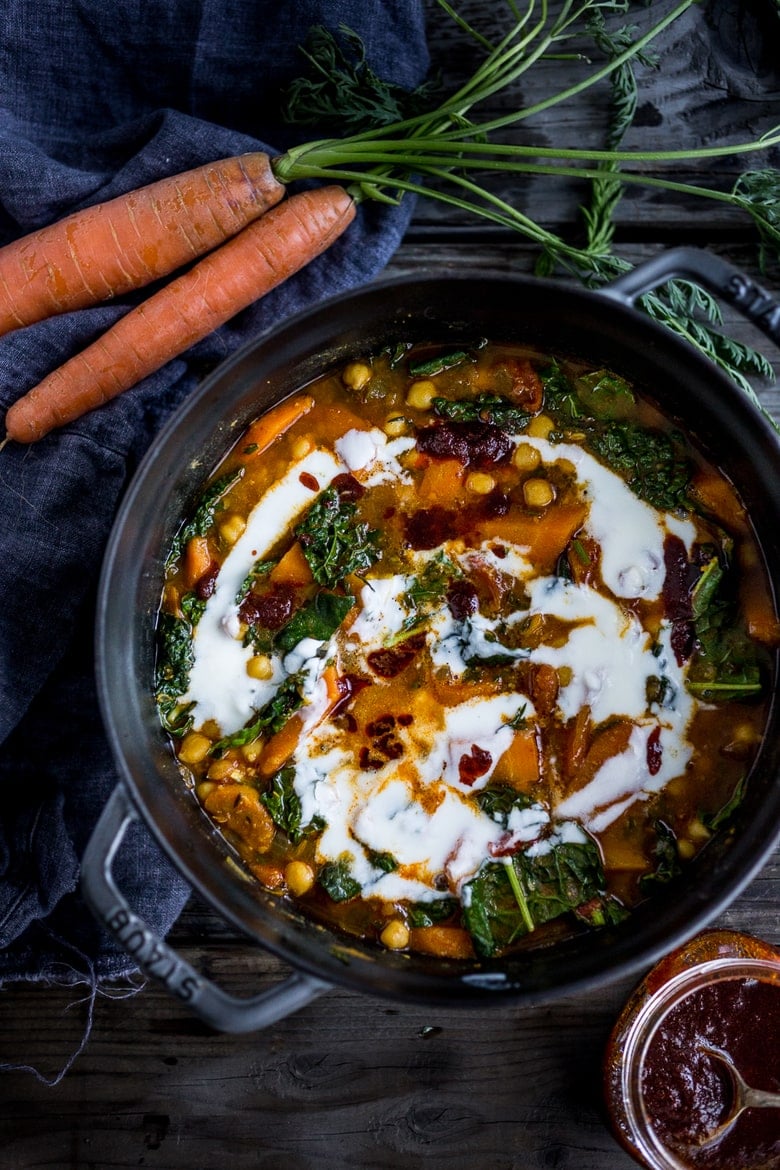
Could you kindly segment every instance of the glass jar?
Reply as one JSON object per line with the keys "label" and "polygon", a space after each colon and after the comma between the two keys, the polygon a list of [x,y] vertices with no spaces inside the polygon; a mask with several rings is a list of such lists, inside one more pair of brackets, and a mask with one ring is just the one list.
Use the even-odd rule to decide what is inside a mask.
{"label": "glass jar", "polygon": [[780,1170],[780,1108],[747,1109],[719,1139],[708,1140],[729,1117],[734,1103],[734,1088],[727,1067],[711,1051],[723,1052],[751,1087],[780,1093],[780,951],[761,940],[731,931],[707,930],[657,963],[628,1000],[610,1036],[605,1055],[605,1092],[609,1116],[616,1138],[646,1170]]}

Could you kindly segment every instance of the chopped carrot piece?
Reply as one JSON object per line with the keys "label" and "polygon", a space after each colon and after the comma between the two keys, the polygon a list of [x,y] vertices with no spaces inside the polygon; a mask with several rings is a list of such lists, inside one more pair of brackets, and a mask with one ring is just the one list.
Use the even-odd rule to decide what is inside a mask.
{"label": "chopped carrot piece", "polygon": [[575,776],[585,760],[591,740],[592,731],[590,706],[586,705],[581,707],[574,718],[567,726],[567,742],[564,759],[565,771],[567,776],[571,777]]}
{"label": "chopped carrot piece", "polygon": [[257,419],[248,429],[242,441],[242,450],[241,457],[243,462],[253,459],[268,449],[274,441],[288,430],[314,406],[314,400],[309,394],[300,394],[287,399]]}
{"label": "chopped carrot piece", "polygon": [[[285,765],[290,760],[298,745],[302,731],[303,721],[299,712],[295,712],[280,729],[269,738],[264,747],[258,762],[258,770],[261,776],[270,777]],[[319,717],[321,723],[344,696],[341,681],[335,666],[327,666],[323,672],[323,680],[326,686],[328,704]]]}
{"label": "chopped carrot piece", "polygon": [[328,706],[327,711],[323,713],[323,718],[327,715],[332,708],[344,697],[344,692],[339,674],[335,666],[330,665],[325,668],[322,676],[326,686],[328,701]]}
{"label": "chopped carrot piece", "polygon": [[289,761],[299,743],[303,722],[300,714],[294,713],[280,729],[272,735],[266,743],[258,762],[258,771],[262,777],[269,778],[282,768]]}
{"label": "chopped carrot piece", "polygon": [[194,536],[186,543],[184,558],[184,572],[187,585],[190,589],[200,580],[210,567],[212,559],[206,536]]}
{"label": "chopped carrot piece", "polygon": [[592,780],[600,769],[608,760],[621,754],[627,749],[630,736],[634,726],[632,722],[626,719],[621,719],[607,725],[596,732],[576,777],[578,788]]}

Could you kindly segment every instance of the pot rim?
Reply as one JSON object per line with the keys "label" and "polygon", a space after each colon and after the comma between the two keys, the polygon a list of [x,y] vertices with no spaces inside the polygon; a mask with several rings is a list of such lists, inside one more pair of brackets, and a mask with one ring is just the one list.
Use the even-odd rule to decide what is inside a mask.
{"label": "pot rim", "polygon": [[[174,490],[180,438],[192,431],[202,407],[252,359],[268,350],[288,347],[311,326],[349,313],[351,306],[373,300],[381,301],[404,290],[431,295],[437,288],[474,288],[470,299],[477,301],[488,287],[503,292],[556,288],[556,296],[576,310],[585,306],[589,314],[598,306],[614,329],[625,329],[638,342],[685,367],[698,370],[715,388],[717,399],[729,418],[739,418],[742,431],[780,456],[780,439],[767,418],[728,378],[692,347],[632,307],[600,293],[531,276],[486,272],[477,275],[434,271],[423,278],[405,275],[387,278],[331,298],[249,339],[208,375],[166,423],[139,464],[120,507],[108,542],[100,578],[95,639],[99,702],[107,734],[119,773],[153,838],[202,899],[256,941],[293,966],[353,990],[418,1000],[505,1002],[506,995],[530,1004],[593,988],[637,973],[712,921],[754,879],[780,841],[780,793],[775,828],[765,834],[758,847],[750,835],[737,836],[724,866],[715,868],[719,885],[715,896],[688,891],[684,916],[670,909],[668,929],[660,934],[653,918],[634,910],[624,931],[618,926],[591,933],[593,962],[547,987],[526,987],[521,977],[508,977],[505,962],[481,963],[465,972],[457,965],[438,963],[437,973],[420,973],[386,951],[375,957],[349,939],[333,945],[334,933],[315,926],[329,941],[327,962],[307,945],[293,945],[283,925],[252,922],[251,906],[258,910],[258,901],[234,878],[229,899],[214,890],[213,867],[192,851],[188,856],[151,806],[147,780],[138,766],[137,745],[128,744],[127,730],[117,718],[117,663],[108,659],[115,624],[117,583],[130,547],[143,547],[145,534],[138,529],[139,502],[152,483],[156,493]],[[134,654],[125,640],[118,658],[126,676],[124,694],[134,677]],[[196,459],[187,472],[201,483],[213,465]],[[776,693],[767,716],[767,727],[778,717]],[[555,954],[565,956],[573,948],[566,942],[556,944]],[[223,452],[230,446],[228,432],[219,436],[218,449]],[[134,565],[137,579],[150,572],[150,565]],[[193,429],[214,433],[214,422]],[[236,438],[246,419],[232,425]],[[775,508],[780,528],[780,492]],[[165,548],[156,549],[158,562]],[[120,591],[127,596],[127,580]]]}

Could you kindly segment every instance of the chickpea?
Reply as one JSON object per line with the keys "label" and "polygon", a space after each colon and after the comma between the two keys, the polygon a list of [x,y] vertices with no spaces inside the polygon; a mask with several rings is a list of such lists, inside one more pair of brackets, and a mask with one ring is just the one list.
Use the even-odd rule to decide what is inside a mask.
{"label": "chickpea", "polygon": [[694,818],[687,825],[686,830],[688,838],[692,841],[704,841],[709,839],[711,835],[711,831],[707,827],[700,819]]}
{"label": "chickpea", "polygon": [[408,424],[406,419],[402,416],[389,416],[384,423],[384,433],[390,437],[396,437],[406,433]]}
{"label": "chickpea", "polygon": [[536,470],[541,461],[541,456],[539,451],[534,447],[527,443],[519,443],[515,450],[512,458],[512,462],[515,468],[522,473],[530,473]]}
{"label": "chickpea", "polygon": [[433,381],[427,379],[412,382],[406,397],[406,403],[413,408],[419,410],[427,410],[431,407],[433,400],[438,394],[437,388]]}
{"label": "chickpea", "polygon": [[231,514],[224,519],[220,524],[219,529],[220,537],[225,544],[234,545],[243,533],[246,527],[246,522],[244,518],[236,514]]}
{"label": "chickpea", "polygon": [[681,859],[685,861],[689,860],[696,854],[696,847],[689,839],[682,838],[677,841],[677,852]]}
{"label": "chickpea", "polygon": [[348,364],[345,368],[342,374],[342,382],[350,389],[358,391],[364,388],[371,378],[372,372],[370,366],[364,362],[355,361]]}
{"label": "chickpea", "polygon": [[380,935],[380,939],[384,946],[393,950],[402,950],[408,946],[410,937],[410,932],[406,925],[399,919],[392,919],[384,928]]}
{"label": "chickpea", "polygon": [[257,740],[253,742],[245,745],[241,749],[241,754],[243,758],[248,764],[255,764],[262,754],[264,746],[263,740]]}
{"label": "chickpea", "polygon": [[273,673],[273,666],[271,660],[268,655],[262,654],[252,656],[247,662],[246,669],[247,674],[252,678],[262,681],[270,679]]}
{"label": "chickpea", "polygon": [[202,762],[210,751],[212,744],[208,737],[198,732],[190,732],[183,738],[178,755],[181,762],[188,765],[193,765]]}
{"label": "chickpea", "polygon": [[523,485],[523,494],[526,505],[532,508],[545,508],[551,504],[555,496],[554,488],[547,480],[539,478],[532,478],[525,481]]}
{"label": "chickpea", "polygon": [[493,491],[496,486],[496,480],[490,474],[483,472],[473,472],[468,475],[465,484],[467,490],[478,495],[486,495]]}
{"label": "chickpea", "polygon": [[291,447],[291,454],[294,459],[299,460],[303,458],[312,451],[314,445],[310,436],[297,436],[293,441]]}
{"label": "chickpea", "polygon": [[548,415],[540,414],[531,419],[526,429],[527,434],[535,438],[547,439],[556,426],[553,421]]}
{"label": "chickpea", "polygon": [[241,772],[234,761],[227,758],[214,760],[209,769],[207,775],[210,780],[217,781],[222,781],[240,778]]}
{"label": "chickpea", "polygon": [[293,860],[286,865],[284,872],[285,881],[288,889],[294,896],[300,896],[308,892],[314,884],[314,872],[311,866],[301,860]]}

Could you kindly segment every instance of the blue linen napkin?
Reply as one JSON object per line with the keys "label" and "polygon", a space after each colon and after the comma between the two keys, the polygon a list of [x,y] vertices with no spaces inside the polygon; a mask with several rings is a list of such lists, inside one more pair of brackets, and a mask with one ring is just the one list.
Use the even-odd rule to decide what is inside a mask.
{"label": "blue linen napkin", "polygon": [[[132,972],[134,963],[105,937],[78,898],[79,856],[117,779],[100,723],[93,677],[92,633],[95,592],[101,557],[119,500],[141,455],[162,423],[208,370],[250,337],[324,297],[368,281],[381,271],[398,244],[411,214],[408,199],[400,208],[363,207],[346,236],[303,272],[120,398],[29,448],[10,443],[0,454],[0,984],[18,980],[100,983]],[[204,162],[259,148],[278,153],[294,142],[318,135],[285,127],[278,113],[280,88],[306,68],[298,47],[313,24],[348,25],[361,35],[374,71],[410,89],[421,82],[428,65],[421,0],[232,0],[156,0],[150,5],[105,4],[105,0],[7,0],[0,15],[0,245],[77,209]],[[0,413],[53,368],[100,333],[146,293],[50,320],[0,338]],[[188,889],[141,826],[133,826],[114,865],[118,883],[136,910],[162,935],[171,927],[188,896]]]}

